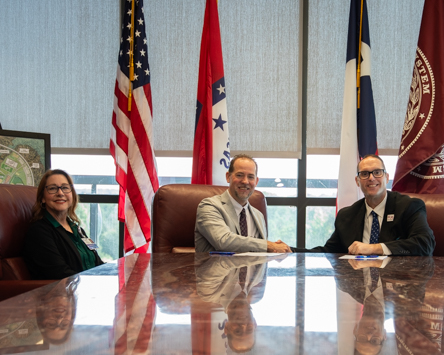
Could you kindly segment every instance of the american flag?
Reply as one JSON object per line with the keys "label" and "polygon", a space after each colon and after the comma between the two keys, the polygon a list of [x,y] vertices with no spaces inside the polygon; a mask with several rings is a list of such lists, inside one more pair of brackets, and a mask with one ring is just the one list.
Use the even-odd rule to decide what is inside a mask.
{"label": "american flag", "polygon": [[[150,223],[151,213],[150,208],[153,197],[159,186],[153,146],[152,106],[147,42],[143,9],[143,0],[127,0],[125,4],[124,17],[122,23],[122,32],[115,87],[115,92],[110,144],[110,151],[115,161],[116,169],[116,180],[120,185],[118,217],[120,221],[125,223],[124,236],[124,248],[126,253],[136,248],[135,252],[146,252],[150,238]],[[134,80],[130,81],[130,56],[133,56]]]}
{"label": "american flag", "polygon": [[352,182],[357,173],[356,168],[360,158],[368,154],[378,154],[376,132],[376,121],[370,72],[371,56],[369,27],[366,0],[361,1],[351,0],[350,9],[347,47],[345,84],[340,151],[340,163],[338,183],[337,210],[350,205],[357,201],[362,195],[360,189]]}
{"label": "american flag", "polygon": [[217,0],[207,0],[206,5],[201,45],[196,113],[195,132],[193,154],[192,184],[226,185],[225,175],[228,169],[230,161],[230,153],[225,86],[221,40],[217,4]]}

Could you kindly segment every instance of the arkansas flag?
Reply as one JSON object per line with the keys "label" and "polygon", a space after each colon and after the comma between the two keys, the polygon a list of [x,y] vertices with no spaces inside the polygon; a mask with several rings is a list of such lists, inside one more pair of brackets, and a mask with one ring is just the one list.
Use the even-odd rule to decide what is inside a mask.
{"label": "arkansas flag", "polygon": [[425,0],[421,26],[415,58],[407,111],[403,128],[396,169],[392,190],[402,192],[430,194],[444,194],[444,86],[444,2],[440,0]]}
{"label": "arkansas flag", "polygon": [[111,130],[110,151],[115,161],[116,169],[116,180],[120,186],[118,213],[119,220],[124,223],[124,249],[127,253],[135,248],[135,252],[146,252],[150,238],[151,205],[153,197],[159,186],[153,146],[152,107],[147,43],[143,10],[143,0],[130,0],[125,2],[124,16],[122,24],[122,32],[114,94],[114,105]]}
{"label": "arkansas flag", "polygon": [[228,125],[222,49],[218,13],[217,0],[207,0],[206,5],[202,37],[199,70],[195,128],[193,155],[192,184],[226,185],[225,175],[228,169],[230,161],[230,155]]}
{"label": "arkansas flag", "polygon": [[357,173],[356,167],[360,159],[368,154],[378,154],[376,134],[376,123],[370,72],[371,62],[371,51],[367,8],[365,0],[361,1],[351,0],[349,22],[347,48],[345,82],[343,108],[340,151],[340,165],[338,183],[337,210],[352,204],[362,197],[362,193],[353,181]]}

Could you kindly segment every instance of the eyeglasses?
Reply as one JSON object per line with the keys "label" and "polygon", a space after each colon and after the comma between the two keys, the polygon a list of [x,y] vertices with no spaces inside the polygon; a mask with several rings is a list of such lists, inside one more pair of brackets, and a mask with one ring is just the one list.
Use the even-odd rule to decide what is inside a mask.
{"label": "eyeglasses", "polygon": [[369,340],[368,341],[368,337],[366,335],[360,334],[362,335],[355,335],[355,340],[358,342],[363,343],[367,343],[367,342],[373,345],[377,345],[378,346],[383,344],[384,340],[383,338],[374,336]]}
{"label": "eyeglasses", "polygon": [[70,193],[72,190],[72,185],[66,184],[64,184],[60,186],[55,185],[51,185],[45,186],[46,189],[49,194],[55,194],[57,193],[59,189],[65,194]]}
{"label": "eyeglasses", "polygon": [[372,171],[361,171],[357,173],[357,174],[359,178],[364,180],[369,178],[370,176],[370,174],[372,174],[374,178],[379,178],[383,176],[385,172],[385,170],[383,169],[376,169]]}

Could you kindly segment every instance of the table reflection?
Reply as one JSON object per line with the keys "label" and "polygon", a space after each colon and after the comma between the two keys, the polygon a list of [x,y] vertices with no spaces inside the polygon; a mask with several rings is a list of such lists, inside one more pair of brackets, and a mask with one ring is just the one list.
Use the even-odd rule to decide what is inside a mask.
{"label": "table reflection", "polygon": [[217,256],[212,256],[211,258],[196,268],[196,284],[198,295],[205,301],[220,304],[227,316],[227,320],[222,325],[221,329],[224,333],[223,338],[227,337],[227,344],[230,349],[236,352],[246,352],[253,348],[255,341],[255,331],[257,327],[257,323],[251,310],[251,303],[261,299],[265,289],[267,257],[253,257],[245,258],[237,257],[229,258]]}
{"label": "table reflection", "polygon": [[51,284],[32,293],[22,296],[20,303],[12,307],[2,303],[6,307],[0,307],[0,353],[21,352],[29,350],[36,350],[49,349],[49,344],[61,344],[67,342],[72,332],[76,311],[76,298],[75,294],[79,281],[79,275],[73,276]]}
{"label": "table reflection", "polygon": [[115,263],[102,266],[0,303],[0,353],[55,354],[192,354],[207,355],[243,353],[252,354],[443,354],[442,337],[444,294],[444,258],[422,257],[395,257],[382,260],[343,260],[332,254],[298,254],[278,256],[210,256],[206,254],[154,254],[126,256]]}
{"label": "table reflection", "polygon": [[46,291],[39,297],[36,309],[36,316],[37,324],[42,334],[44,339],[53,344],[60,344],[66,342],[71,333],[76,313],[76,298],[75,294],[79,281],[79,276],[75,275],[50,285]]}
{"label": "table reflection", "polygon": [[[433,276],[435,264],[432,257],[414,258],[388,258],[384,260],[345,260],[329,257],[335,272],[335,280],[339,290],[349,295],[361,306],[353,328],[354,354],[379,354],[406,353],[439,354],[441,347],[441,333],[438,337],[430,332],[437,325],[430,321],[435,317],[429,312],[434,309],[425,298],[427,284]],[[394,338],[391,344],[385,344],[387,339],[387,332],[384,328],[387,319],[393,319],[394,327]],[[338,321],[345,315],[338,312]],[[341,293],[338,293],[338,305],[341,301]],[[437,326],[442,329],[442,324]],[[408,269],[407,273],[402,269]],[[353,339],[350,334],[349,339]],[[345,341],[339,345],[344,345]]]}
{"label": "table reflection", "polygon": [[[174,349],[180,353],[210,354],[253,353],[273,353],[273,348],[280,343],[281,353],[294,352],[295,325],[294,272],[295,260],[285,263],[286,254],[275,257],[238,257],[210,256],[206,254],[197,254],[192,256],[180,256],[180,266],[170,263],[170,258],[160,260],[160,256],[153,255],[153,292],[159,308],[159,317],[166,313],[171,317],[171,313],[182,314],[189,311],[190,317],[190,328],[171,325],[175,329],[177,337],[182,337],[182,344],[186,344],[188,339],[192,340],[188,352],[182,349]],[[160,352],[157,346],[165,341],[163,329],[154,332],[153,347]],[[281,301],[276,301],[275,292],[279,290],[290,290],[289,297],[283,297]],[[274,275],[268,275],[269,265],[273,267],[279,265],[283,277],[278,276],[279,272]],[[175,292],[170,294],[171,283],[175,284]],[[274,285],[268,289],[269,280]],[[289,303],[292,307],[281,307]],[[190,284],[190,280],[194,280],[194,285]],[[256,321],[259,316],[260,324]],[[289,317],[294,321],[288,322]]]}

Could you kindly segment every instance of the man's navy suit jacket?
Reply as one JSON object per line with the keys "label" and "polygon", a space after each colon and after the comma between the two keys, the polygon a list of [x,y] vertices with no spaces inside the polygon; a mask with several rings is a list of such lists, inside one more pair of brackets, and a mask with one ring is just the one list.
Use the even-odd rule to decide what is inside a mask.
{"label": "man's navy suit jacket", "polygon": [[[379,237],[379,242],[384,244],[389,248],[393,255],[412,256],[427,256],[432,255],[436,244],[433,232],[428,225],[427,220],[425,205],[422,200],[414,198],[395,192],[387,191],[387,200],[382,224]],[[323,247],[317,247],[307,251],[330,253],[348,253],[348,247],[355,241],[362,241],[366,208],[363,198],[351,206],[341,209],[338,213],[335,222],[335,230],[331,236]]]}

